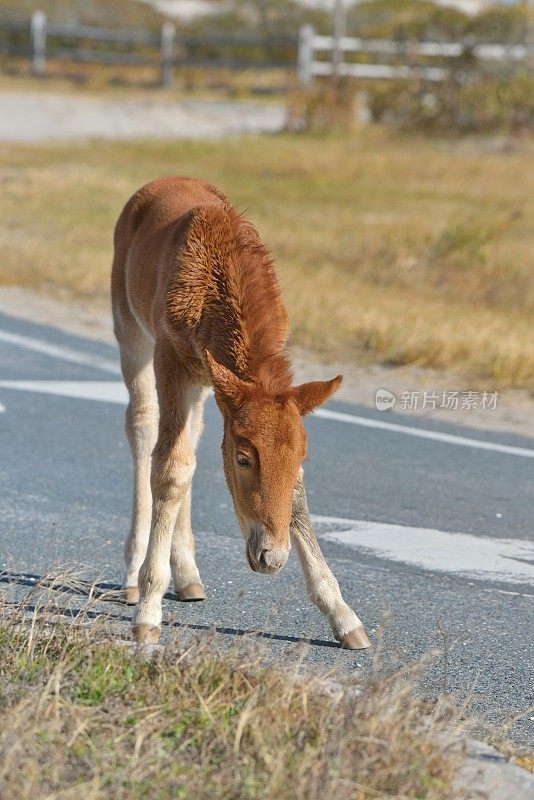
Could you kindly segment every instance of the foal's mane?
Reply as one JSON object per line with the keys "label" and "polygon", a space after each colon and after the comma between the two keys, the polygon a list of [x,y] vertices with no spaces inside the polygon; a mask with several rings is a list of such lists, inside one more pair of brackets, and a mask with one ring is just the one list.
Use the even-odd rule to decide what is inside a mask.
{"label": "foal's mane", "polygon": [[292,380],[291,368],[284,351],[288,330],[288,319],[271,256],[252,223],[230,205],[224,196],[217,195],[224,202],[194,208],[190,213],[180,254],[180,285],[185,280],[190,289],[195,288],[203,297],[197,308],[196,332],[202,342],[209,338],[207,345],[216,359],[244,379],[252,380],[270,396],[282,395],[290,389]]}

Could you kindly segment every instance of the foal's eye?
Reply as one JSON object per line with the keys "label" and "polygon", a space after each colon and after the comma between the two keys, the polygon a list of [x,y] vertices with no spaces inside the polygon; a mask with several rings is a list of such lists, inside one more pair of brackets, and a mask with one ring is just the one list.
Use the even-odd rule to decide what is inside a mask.
{"label": "foal's eye", "polygon": [[237,462],[241,467],[246,468],[250,467],[251,465],[251,461],[248,455],[244,453],[238,453],[236,457]]}

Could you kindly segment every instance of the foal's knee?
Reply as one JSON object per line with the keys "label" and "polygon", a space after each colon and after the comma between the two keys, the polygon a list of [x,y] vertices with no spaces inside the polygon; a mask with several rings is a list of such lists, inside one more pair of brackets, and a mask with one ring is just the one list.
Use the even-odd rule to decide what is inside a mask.
{"label": "foal's knee", "polygon": [[139,573],[139,585],[141,592],[141,596],[146,598],[150,596],[157,595],[162,596],[167,589],[170,577],[170,568],[168,564],[159,562],[146,564],[146,560],[141,567]]}
{"label": "foal's knee", "polygon": [[157,422],[157,408],[153,405],[149,405],[145,403],[138,403],[130,401],[127,407],[125,417],[125,429],[128,439],[131,443],[135,440],[136,434],[145,431],[152,431]]}
{"label": "foal's knee", "polygon": [[151,480],[152,495],[154,499],[163,503],[173,503],[180,502],[184,496],[192,480],[196,465],[195,457],[190,457],[186,460],[178,460],[172,459],[166,460],[162,463],[160,459],[155,459],[152,471]]}

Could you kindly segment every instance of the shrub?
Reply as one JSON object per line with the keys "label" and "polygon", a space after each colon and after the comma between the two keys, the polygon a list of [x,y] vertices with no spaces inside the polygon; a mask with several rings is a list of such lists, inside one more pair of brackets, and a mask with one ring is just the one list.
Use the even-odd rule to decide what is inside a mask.
{"label": "shrub", "polygon": [[447,40],[462,37],[467,33],[469,26],[469,17],[457,9],[440,7],[429,0],[372,0],[352,7],[347,14],[347,29],[350,35],[358,35],[371,38],[386,38],[399,39],[420,38]]}
{"label": "shrub", "polygon": [[464,83],[452,80],[430,87],[417,84],[406,84],[401,88],[397,85],[386,85],[382,82],[371,85],[368,91],[371,112],[374,120],[392,121],[403,128],[439,134],[492,133],[506,133],[517,134],[532,130],[534,125],[534,78],[525,71],[519,71],[511,76],[502,76],[483,75]]}
{"label": "shrub", "polygon": [[289,97],[288,103],[287,126],[290,131],[312,131],[321,132],[334,130],[341,131],[351,131],[354,122],[355,90],[355,82],[346,78],[338,78],[329,80],[317,81],[309,87],[292,92]]}

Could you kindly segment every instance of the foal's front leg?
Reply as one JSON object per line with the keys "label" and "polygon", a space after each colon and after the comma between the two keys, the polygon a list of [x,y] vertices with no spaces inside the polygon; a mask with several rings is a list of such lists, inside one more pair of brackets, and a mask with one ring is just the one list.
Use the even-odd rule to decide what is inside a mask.
{"label": "foal's front leg", "polygon": [[321,611],[326,616],[335,636],[345,649],[363,649],[369,647],[370,643],[362,623],[353,610],[344,602],[336,579],[325,561],[311,523],[304,486],[302,471],[294,493],[293,507],[290,532],[291,540],[295,544],[305,578],[309,598]]}
{"label": "foal's front leg", "polygon": [[151,483],[153,503],[151,531],[146,558],[140,571],[140,599],[135,612],[133,626],[134,638],[141,643],[154,643],[159,640],[162,611],[162,598],[168,586],[171,574],[170,559],[173,534],[180,506],[190,487],[195,467],[195,456],[189,433],[188,418],[189,410],[199,390],[176,374],[176,366],[171,357],[167,359],[160,353],[155,360],[156,378],[160,411],[159,434],[152,460]]}
{"label": "foal's front leg", "polygon": [[[171,572],[175,591],[179,599],[183,601],[196,601],[205,599],[206,595],[195,560],[195,545],[191,522],[191,485],[181,503],[176,522],[172,543],[170,557]],[[198,397],[191,408],[189,415],[189,432],[191,444],[195,452],[203,427],[203,408],[204,402],[209,392],[208,388],[199,389]]]}

